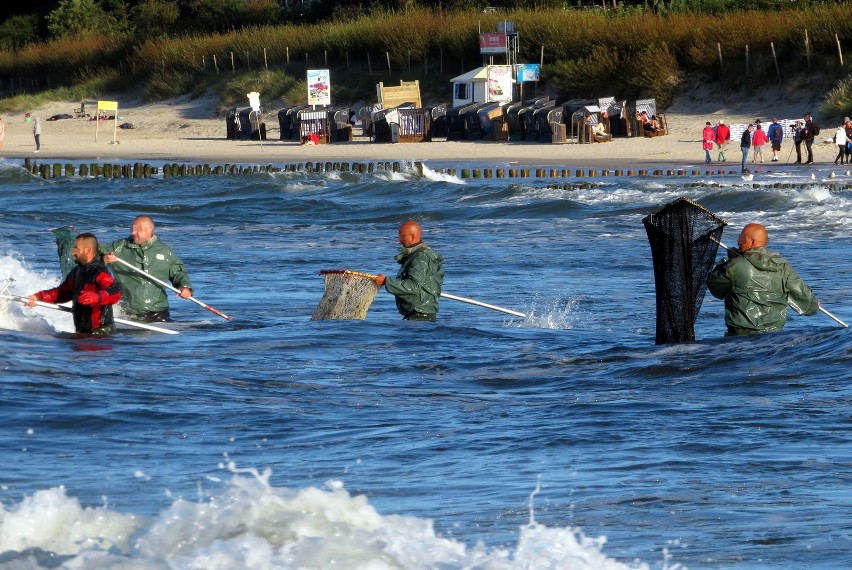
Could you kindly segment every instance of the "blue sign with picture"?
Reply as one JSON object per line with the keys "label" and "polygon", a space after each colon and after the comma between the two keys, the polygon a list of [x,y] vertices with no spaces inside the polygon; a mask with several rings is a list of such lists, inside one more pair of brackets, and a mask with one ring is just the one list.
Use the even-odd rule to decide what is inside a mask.
{"label": "blue sign with picture", "polygon": [[540,64],[519,64],[517,67],[516,82],[531,82],[538,81],[540,77]]}

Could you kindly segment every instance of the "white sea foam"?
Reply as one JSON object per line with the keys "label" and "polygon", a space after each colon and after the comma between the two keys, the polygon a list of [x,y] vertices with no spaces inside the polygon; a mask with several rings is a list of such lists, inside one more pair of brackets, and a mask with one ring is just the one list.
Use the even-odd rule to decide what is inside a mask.
{"label": "white sea foam", "polygon": [[[66,313],[41,307],[29,308],[19,302],[0,299],[0,328],[12,330],[24,330],[36,332],[74,332],[73,320]],[[59,274],[51,275],[34,271],[22,260],[14,255],[0,255],[0,290],[9,283],[8,294],[20,296],[26,296],[40,290],[57,286],[59,282]]]}
{"label": "white sea foam", "polygon": [[329,481],[324,488],[310,487],[298,490],[270,485],[270,471],[235,470],[233,478],[198,501],[178,499],[152,519],[117,512],[106,507],[85,507],[59,487],[37,492],[11,508],[0,510],[0,551],[7,564],[16,562],[18,568],[56,568],[57,555],[65,556],[63,569],[158,569],[169,568],[217,570],[252,570],[335,567],[357,570],[480,569],[484,570],[535,569],[613,570],[648,569],[647,563],[625,564],[604,555],[605,537],[592,538],[571,527],[548,527],[536,523],[531,509],[530,523],[521,527],[516,547],[490,549],[480,544],[472,546],[436,534],[431,520],[392,514],[381,515],[363,495],[351,495],[339,481]]}
{"label": "white sea foam", "polygon": [[430,181],[443,182],[462,185],[466,184],[466,181],[454,175],[441,173],[431,169],[424,164],[422,167],[423,177]]}

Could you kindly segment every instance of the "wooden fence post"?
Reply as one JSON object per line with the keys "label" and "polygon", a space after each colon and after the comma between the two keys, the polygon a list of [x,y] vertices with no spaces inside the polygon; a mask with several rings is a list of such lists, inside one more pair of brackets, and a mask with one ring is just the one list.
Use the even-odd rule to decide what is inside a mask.
{"label": "wooden fence post", "polygon": [[749,60],[749,46],[747,43],[745,46],[745,68],[746,66],[745,73],[747,77],[749,74],[749,67],[750,69]]}
{"label": "wooden fence post", "polygon": [[219,70],[216,56],[214,53],[213,57],[213,61],[216,73],[219,75]]}
{"label": "wooden fence post", "polygon": [[781,77],[780,70],[777,58],[776,51],[774,46],[774,42],[770,42],[773,57],[775,65],[777,77],[779,84],[781,83]]}
{"label": "wooden fence post", "polygon": [[810,50],[808,30],[806,28],[804,31],[804,43],[808,70],[810,70]]}
{"label": "wooden fence post", "polygon": [[230,56],[232,67],[232,72],[235,73],[235,65],[234,52],[232,51],[230,52]]}
{"label": "wooden fence post", "polygon": [[388,67],[389,74],[391,74],[392,73],[391,64],[389,56],[389,51],[386,51],[386,56]]}
{"label": "wooden fence post", "polygon": [[723,69],[723,58],[722,54],[721,45],[718,41],[717,43],[717,48],[720,64],[720,77]]}
{"label": "wooden fence post", "polygon": [[837,45],[839,58],[840,65],[842,68],[843,64],[843,58],[841,46],[838,35],[839,34],[835,33],[835,37]]}
{"label": "wooden fence post", "polygon": [[264,60],[264,66],[267,71],[268,69],[267,50],[264,46],[263,50]]}
{"label": "wooden fence post", "polygon": [[368,73],[371,77],[372,75],[371,62],[369,52],[367,52],[367,57]]}
{"label": "wooden fence post", "polygon": [[290,60],[289,46],[286,47],[286,48],[286,61],[289,66]]}

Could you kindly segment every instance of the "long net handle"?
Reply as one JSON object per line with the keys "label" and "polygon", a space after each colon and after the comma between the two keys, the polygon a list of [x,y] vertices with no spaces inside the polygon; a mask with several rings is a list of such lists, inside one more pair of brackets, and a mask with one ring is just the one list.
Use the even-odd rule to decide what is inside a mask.
{"label": "long net handle", "polygon": [[[440,297],[477,306],[523,318],[528,318],[525,313],[468,298],[458,296],[445,293],[441,293]],[[346,277],[355,277],[373,279],[376,275],[363,272],[359,272],[350,270],[321,270],[320,274],[342,274]]]}
{"label": "long net handle", "polygon": [[[167,334],[177,335],[180,332],[143,323],[136,322],[113,317],[113,321],[117,323],[132,327],[144,329]],[[73,308],[65,306],[36,300],[35,305],[65,312],[73,312]],[[30,302],[28,298],[15,295],[11,295],[0,293],[0,298],[17,301],[26,305]]]}
{"label": "long net handle", "polygon": [[[154,282],[179,294],[180,290],[148,273],[121,259],[116,256],[116,261],[141,274]],[[226,315],[212,307],[191,296],[187,299],[228,321],[232,320],[231,316]]]}

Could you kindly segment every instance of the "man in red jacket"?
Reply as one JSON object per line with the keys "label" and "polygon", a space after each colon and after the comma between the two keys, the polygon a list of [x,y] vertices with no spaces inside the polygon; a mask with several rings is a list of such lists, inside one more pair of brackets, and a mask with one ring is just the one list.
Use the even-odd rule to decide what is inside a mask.
{"label": "man in red jacket", "polygon": [[718,155],[718,162],[726,162],[726,157],[725,153],[727,149],[727,146],[730,142],[730,130],[723,120],[720,120],[716,128],[716,142],[719,154]]}
{"label": "man in red jacket", "polygon": [[121,296],[120,288],[98,256],[98,241],[92,233],[84,233],[77,236],[72,253],[77,266],[71,270],[61,284],[55,288],[41,291],[28,296],[28,306],[34,307],[37,300],[52,303],[60,303],[72,301],[72,310],[76,332],[100,335],[110,334],[115,331],[112,310],[112,305],[118,302]]}

